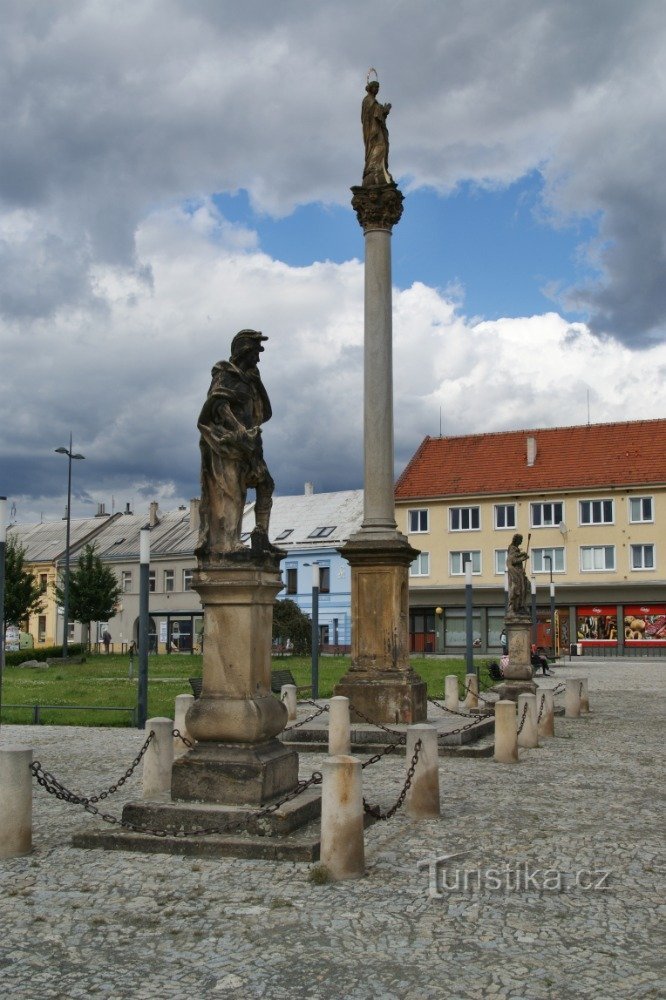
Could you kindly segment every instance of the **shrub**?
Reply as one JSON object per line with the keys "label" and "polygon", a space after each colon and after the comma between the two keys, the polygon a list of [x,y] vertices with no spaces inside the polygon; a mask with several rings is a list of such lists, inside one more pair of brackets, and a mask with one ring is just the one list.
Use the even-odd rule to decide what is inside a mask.
{"label": "shrub", "polygon": [[[58,646],[54,646],[34,648],[33,647],[5,653],[5,660],[6,666],[16,666],[28,660],[35,660],[42,662],[52,658],[62,657],[63,648],[61,644]],[[85,650],[83,644],[76,644],[68,643],[68,656],[79,656],[84,654]]]}

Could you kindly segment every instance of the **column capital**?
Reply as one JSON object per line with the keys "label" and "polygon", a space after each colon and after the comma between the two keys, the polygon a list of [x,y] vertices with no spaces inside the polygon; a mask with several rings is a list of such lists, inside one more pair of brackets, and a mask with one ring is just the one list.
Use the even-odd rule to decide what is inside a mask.
{"label": "column capital", "polygon": [[358,221],[365,232],[374,229],[382,229],[390,231],[400,220],[403,210],[403,204],[404,196],[395,183],[382,185],[355,186],[351,188],[352,194],[352,206],[357,216]]}

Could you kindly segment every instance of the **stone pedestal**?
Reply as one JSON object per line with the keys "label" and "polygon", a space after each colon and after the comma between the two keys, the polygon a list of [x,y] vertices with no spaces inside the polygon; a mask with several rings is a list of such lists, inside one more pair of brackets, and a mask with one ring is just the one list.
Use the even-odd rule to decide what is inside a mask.
{"label": "stone pedestal", "polygon": [[333,694],[349,698],[352,721],[364,721],[362,713],[374,722],[411,724],[425,721],[427,717],[427,690],[425,682],[412,670],[409,658],[408,612],[408,569],[417,553],[402,536],[397,535],[391,540],[365,540],[362,530],[339,551],[351,564],[352,618],[351,668],[336,686]]}
{"label": "stone pedestal", "polygon": [[517,701],[519,695],[525,693],[535,694],[537,687],[532,678],[531,651],[531,617],[521,615],[510,616],[505,619],[505,625],[509,654],[509,662],[504,671],[504,680],[494,688],[499,694],[500,699]]}
{"label": "stone pedestal", "polygon": [[282,746],[276,738],[287,723],[287,710],[284,704],[272,695],[270,686],[271,660],[272,612],[275,596],[282,587],[277,558],[257,563],[251,559],[247,558],[229,559],[221,566],[201,568],[194,576],[193,587],[199,594],[204,608],[204,646],[202,692],[187,712],[186,721],[188,732],[198,743],[197,747],[174,762],[172,776],[172,800],[262,805],[294,788],[298,780],[298,755]]}

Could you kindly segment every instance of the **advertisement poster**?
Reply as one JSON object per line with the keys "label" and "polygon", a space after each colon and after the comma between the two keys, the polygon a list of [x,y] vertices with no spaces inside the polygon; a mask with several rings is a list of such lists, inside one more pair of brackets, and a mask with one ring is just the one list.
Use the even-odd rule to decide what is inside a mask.
{"label": "advertisement poster", "polygon": [[666,645],[666,605],[642,605],[638,606],[624,606],[624,632],[626,645],[651,645],[655,643]]}
{"label": "advertisement poster", "polygon": [[590,642],[596,645],[603,644],[615,644],[617,640],[617,611],[616,606],[593,605],[595,606],[577,607],[577,641],[583,643]]}

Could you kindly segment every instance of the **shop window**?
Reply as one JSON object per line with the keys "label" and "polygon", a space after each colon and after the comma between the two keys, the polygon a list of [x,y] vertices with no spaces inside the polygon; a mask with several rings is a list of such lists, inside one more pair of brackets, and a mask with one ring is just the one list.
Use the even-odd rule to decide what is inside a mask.
{"label": "shop window", "polygon": [[408,512],[408,533],[425,533],[429,531],[429,513],[428,509],[410,509]]}
{"label": "shop window", "polygon": [[615,570],[615,547],[611,545],[609,546],[581,546],[580,551],[580,567],[582,572],[588,572],[611,571]]}
{"label": "shop window", "polygon": [[550,527],[559,525],[563,520],[564,506],[562,502],[541,502],[530,504],[531,518],[531,527]]}
{"label": "shop window", "polygon": [[516,508],[515,504],[498,504],[494,506],[495,529],[513,529],[516,525]]}
{"label": "shop window", "polygon": [[175,586],[175,575],[174,570],[168,569],[164,571],[163,579],[164,589],[164,593],[170,593],[174,592]]}
{"label": "shop window", "polygon": [[633,497],[629,498],[629,518],[631,523],[650,523],[654,521],[653,508],[653,498],[651,497]]}
{"label": "shop window", "polygon": [[468,507],[453,507],[449,508],[449,527],[451,531],[459,531],[480,530],[480,508],[476,506]]}
{"label": "shop window", "polygon": [[421,552],[411,564],[409,571],[409,575],[413,577],[421,577],[429,575],[429,552]]}
{"label": "shop window", "polygon": [[187,592],[192,590],[193,574],[193,569],[184,569],[182,577],[183,579],[183,591]]}
{"label": "shop window", "polygon": [[286,593],[289,595],[294,595],[298,593],[298,570],[296,566],[286,567]]}
{"label": "shop window", "polygon": [[130,593],[132,589],[132,570],[127,570],[121,572],[121,587],[123,593]]}
{"label": "shop window", "polygon": [[601,499],[599,500],[583,500],[579,501],[579,520],[581,525],[614,524],[614,503],[612,499]]}
{"label": "shop window", "polygon": [[480,550],[474,550],[472,551],[454,551],[450,553],[450,571],[451,575],[464,575],[465,571],[465,565],[469,560],[472,565],[472,574],[481,574],[481,554]]}
{"label": "shop window", "polygon": [[531,553],[531,559],[532,571],[535,573],[550,573],[552,567],[552,573],[563,573],[565,570],[565,552],[564,547],[547,547],[533,549]]}
{"label": "shop window", "polygon": [[631,565],[631,570],[651,570],[655,568],[654,544],[649,544],[634,544],[630,545]]}

